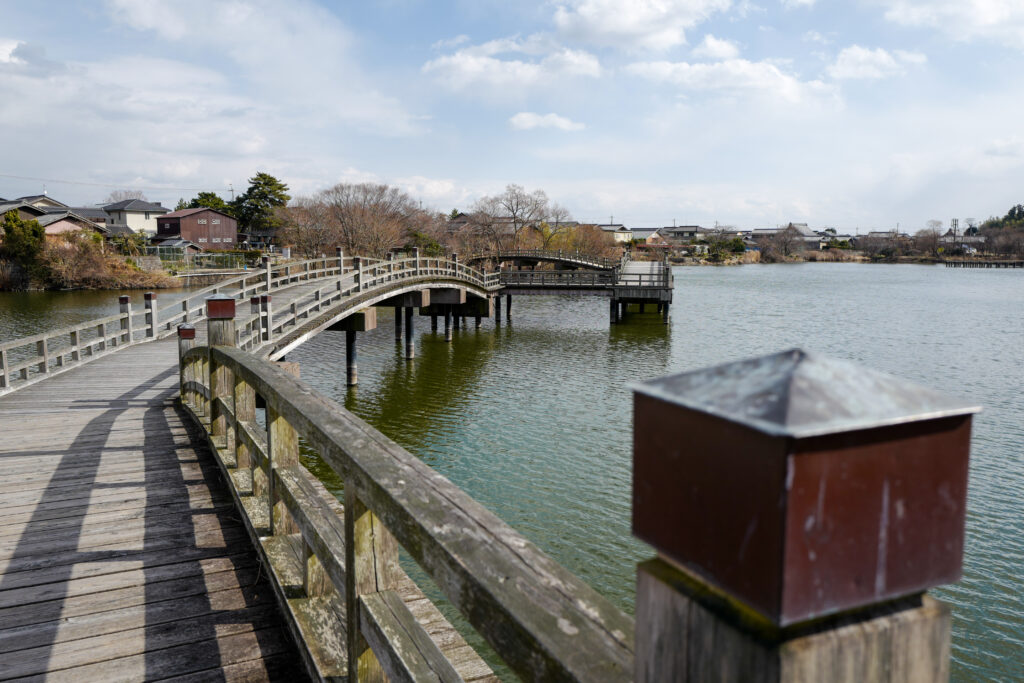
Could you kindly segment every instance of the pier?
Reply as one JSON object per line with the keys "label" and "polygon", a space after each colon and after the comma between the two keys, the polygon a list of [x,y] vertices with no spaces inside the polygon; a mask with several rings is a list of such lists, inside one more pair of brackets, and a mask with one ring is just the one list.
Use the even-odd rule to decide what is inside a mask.
{"label": "pier", "polygon": [[[637,389],[633,529],[659,556],[638,566],[637,617],[630,617],[412,454],[302,381],[302,369],[285,360],[288,352],[324,331],[345,331],[349,383],[356,383],[357,335],[376,326],[377,308],[396,310],[396,336],[409,341],[417,317],[445,318],[447,331],[462,318],[498,317],[512,294],[577,290],[627,305],[656,305],[672,278],[661,263],[561,270],[579,279],[517,280],[561,271],[483,272],[457,259],[408,255],[377,260],[337,255],[295,264],[270,264],[162,307],[154,294],[139,312],[124,300],[117,315],[2,345],[0,487],[7,501],[0,518],[0,678],[146,679],[490,681],[495,675],[397,564],[399,546],[412,557],[509,668],[527,680],[905,681],[940,680],[949,669],[949,609],[926,596],[927,589],[956,579],[960,568],[971,408],[886,376],[793,351],[647,383]],[[850,450],[871,469],[854,471],[862,495],[848,505],[826,506],[816,471],[844,464]],[[823,529],[856,529],[857,563],[843,558],[837,545],[781,530],[803,528],[815,505]],[[337,501],[298,461],[301,439],[344,481],[344,501]],[[794,543],[809,543],[823,563],[806,567]],[[785,415],[765,409],[767,395],[792,406]],[[827,594],[810,589],[816,585],[860,587]],[[912,537],[941,550],[924,558]],[[775,512],[780,497],[788,498],[784,519]],[[889,481],[915,482],[892,493]],[[888,512],[899,494],[900,515]]]}
{"label": "pier", "polygon": [[947,260],[943,262],[946,267],[963,268],[1024,268],[1024,260]]}

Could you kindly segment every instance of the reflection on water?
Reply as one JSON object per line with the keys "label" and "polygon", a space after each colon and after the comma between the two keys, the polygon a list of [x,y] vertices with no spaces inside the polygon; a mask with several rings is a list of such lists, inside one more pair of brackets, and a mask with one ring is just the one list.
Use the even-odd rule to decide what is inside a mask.
{"label": "reflection on water", "polygon": [[666,328],[655,315],[633,316],[627,325],[610,326],[605,298],[515,297],[512,325],[462,329],[451,346],[429,331],[429,318],[417,317],[417,359],[404,361],[388,311],[383,308],[379,330],[360,336],[360,387],[349,392],[344,385],[344,337],[322,334],[288,356],[302,364],[302,376],[430,464],[622,608],[632,612],[635,563],[652,552],[630,536],[631,382],[797,346],[847,359],[929,385],[986,406],[974,428],[964,580],[935,593],[954,604],[954,681],[1009,679],[1021,670],[1024,570],[1024,409],[1020,393],[1024,372],[1024,282],[1020,272],[854,264],[807,264],[732,268],[677,268],[672,324]]}

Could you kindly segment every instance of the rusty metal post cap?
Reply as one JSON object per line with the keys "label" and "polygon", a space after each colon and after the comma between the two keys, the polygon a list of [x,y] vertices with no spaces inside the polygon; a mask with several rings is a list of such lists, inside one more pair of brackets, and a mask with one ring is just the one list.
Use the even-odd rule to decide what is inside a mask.
{"label": "rusty metal post cap", "polygon": [[268,295],[264,294],[266,295],[260,295],[259,299],[261,303],[268,303],[272,301],[272,295]]}
{"label": "rusty metal post cap", "polygon": [[182,324],[177,327],[177,331],[179,339],[194,339],[196,331],[194,326],[190,324]]}
{"label": "rusty metal post cap", "polygon": [[145,301],[149,301],[156,300],[157,296],[155,292],[145,292],[144,295],[144,299]]}
{"label": "rusty metal post cap", "polygon": [[118,300],[119,304],[126,304],[130,303],[130,296],[128,295],[119,295]]}
{"label": "rusty metal post cap", "polygon": [[228,295],[218,294],[206,298],[206,311],[208,319],[233,319],[236,313],[235,308],[236,302],[234,298]]}

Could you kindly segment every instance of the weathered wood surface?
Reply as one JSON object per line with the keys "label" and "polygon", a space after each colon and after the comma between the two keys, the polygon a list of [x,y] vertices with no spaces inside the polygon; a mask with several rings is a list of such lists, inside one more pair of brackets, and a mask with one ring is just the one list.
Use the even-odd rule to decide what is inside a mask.
{"label": "weathered wood surface", "polygon": [[176,341],[141,344],[0,398],[0,493],[5,501],[0,511],[0,679],[46,676],[50,680],[137,680],[176,677],[203,679],[301,679],[305,675],[270,588],[213,459],[200,437],[188,430],[172,400],[178,389]]}

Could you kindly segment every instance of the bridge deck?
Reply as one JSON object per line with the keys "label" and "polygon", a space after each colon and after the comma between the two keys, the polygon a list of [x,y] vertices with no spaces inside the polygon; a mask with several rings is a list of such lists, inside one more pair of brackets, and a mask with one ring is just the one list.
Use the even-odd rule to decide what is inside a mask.
{"label": "bridge deck", "polygon": [[46,674],[54,680],[137,680],[170,677],[256,679],[303,673],[256,555],[227,494],[215,462],[200,440],[188,432],[172,400],[177,391],[175,340],[133,347],[0,398],[0,490],[4,503],[0,516],[0,680]]}

